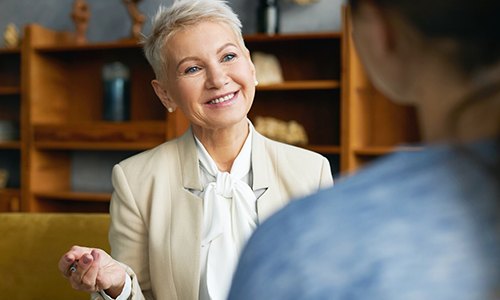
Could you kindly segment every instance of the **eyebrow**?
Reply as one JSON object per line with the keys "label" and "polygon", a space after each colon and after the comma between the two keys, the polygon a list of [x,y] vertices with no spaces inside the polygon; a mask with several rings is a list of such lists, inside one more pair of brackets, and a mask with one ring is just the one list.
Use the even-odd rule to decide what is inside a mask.
{"label": "eyebrow", "polygon": [[[224,50],[226,48],[231,46],[236,47],[237,47],[236,44],[229,42],[228,42],[217,49],[216,53],[218,54]],[[179,69],[180,65],[186,61],[191,60],[197,60],[197,57],[189,56],[190,57],[186,57],[180,60],[176,67],[176,69]]]}

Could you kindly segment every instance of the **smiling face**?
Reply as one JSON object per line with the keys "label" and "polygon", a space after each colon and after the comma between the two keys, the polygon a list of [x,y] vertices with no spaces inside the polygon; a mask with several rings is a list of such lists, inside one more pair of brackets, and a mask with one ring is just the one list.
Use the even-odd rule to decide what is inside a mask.
{"label": "smiling face", "polygon": [[226,24],[213,22],[203,22],[183,29],[174,34],[166,44],[164,55],[168,57],[168,65],[166,69],[166,79],[161,81],[153,81],[153,87],[164,105],[168,108],[175,108],[179,107],[190,121],[195,131],[204,129],[213,130],[225,129],[246,123],[247,114],[251,107],[255,93],[255,70],[248,51],[239,41],[236,35]]}

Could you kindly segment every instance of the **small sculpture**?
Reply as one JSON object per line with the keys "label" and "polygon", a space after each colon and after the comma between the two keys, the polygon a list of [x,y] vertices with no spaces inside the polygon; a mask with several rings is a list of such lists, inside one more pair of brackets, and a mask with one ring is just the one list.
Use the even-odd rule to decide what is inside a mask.
{"label": "small sculpture", "polygon": [[305,130],[303,126],[297,122],[293,120],[288,122],[274,118],[270,117],[265,117],[257,116],[255,119],[255,129],[266,137],[282,142],[295,145],[301,145],[303,146],[308,144],[308,138]]}
{"label": "small sculpture", "polygon": [[88,5],[85,0],[75,0],[74,3],[72,12],[71,17],[75,24],[76,30],[76,43],[82,43],[86,42],[86,33],[88,26],[88,21],[90,17],[90,10]]}
{"label": "small sculpture", "polygon": [[140,11],[137,6],[137,5],[141,0],[123,0],[127,8],[127,9],[132,21],[131,36],[134,39],[140,39],[140,38],[142,27],[145,21],[145,17]]}
{"label": "small sculpture", "polygon": [[320,1],[318,0],[293,0],[293,2],[295,2],[297,4],[302,5],[306,5],[314,3]]}
{"label": "small sculpture", "polygon": [[259,83],[264,85],[269,84],[274,84],[283,82],[283,76],[281,67],[278,60],[276,56],[269,54],[261,52],[253,52],[252,55],[252,60],[255,66],[256,72],[256,78]]}
{"label": "small sculpture", "polygon": [[11,48],[17,47],[20,45],[20,41],[19,32],[17,28],[14,23],[9,23],[6,28],[5,32],[4,33],[4,38],[5,46]]}
{"label": "small sculpture", "polygon": [[0,189],[8,187],[7,186],[7,185],[9,174],[7,170],[5,169],[0,169]]}

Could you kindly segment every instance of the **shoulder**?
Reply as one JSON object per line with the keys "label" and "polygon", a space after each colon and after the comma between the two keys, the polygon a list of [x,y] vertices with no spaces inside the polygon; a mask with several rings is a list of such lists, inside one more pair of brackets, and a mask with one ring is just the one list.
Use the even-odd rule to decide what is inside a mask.
{"label": "shoulder", "polygon": [[161,144],[151,149],[141,152],[130,157],[118,163],[122,169],[131,171],[136,172],[143,170],[146,172],[151,172],[151,170],[164,167],[178,160],[178,148],[179,138],[171,140]]}
{"label": "shoulder", "polygon": [[265,149],[266,153],[270,156],[272,161],[279,161],[281,166],[285,166],[289,165],[295,167],[300,166],[301,171],[305,171],[309,169],[315,169],[328,162],[326,158],[320,154],[303,148],[287,144],[272,140],[257,133],[257,139],[261,139]]}
{"label": "shoulder", "polygon": [[[284,288],[265,289],[279,298],[287,293],[285,297],[342,297],[342,292],[366,290],[376,299],[400,299],[423,290],[434,291],[440,298],[457,286],[469,287],[471,291],[492,280],[500,280],[500,260],[496,254],[500,249],[500,241],[491,239],[494,230],[499,224],[498,186],[483,175],[467,162],[457,162],[457,153],[444,148],[418,152],[396,154],[381,160],[358,174],[340,181],[334,187],[290,204],[262,224],[253,235],[241,257],[241,266],[235,276],[236,285],[248,292],[247,284],[261,287],[286,283]],[[383,294],[377,282],[386,276],[393,279],[385,281],[387,294]],[[486,192],[478,191],[477,186],[481,181]],[[422,298],[429,298],[427,294],[422,294]]]}

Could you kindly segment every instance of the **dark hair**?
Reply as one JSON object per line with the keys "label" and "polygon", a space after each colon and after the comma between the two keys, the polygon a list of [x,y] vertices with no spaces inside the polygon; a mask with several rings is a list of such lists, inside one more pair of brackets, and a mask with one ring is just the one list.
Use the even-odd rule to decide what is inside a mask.
{"label": "dark hair", "polygon": [[[398,13],[430,40],[449,39],[455,41],[457,48],[453,53],[447,53],[455,64],[467,75],[473,75],[477,71],[491,67],[500,62],[500,0],[363,0],[348,0],[355,15],[359,5],[363,1],[370,1],[382,9]],[[497,104],[499,99],[494,96],[500,93],[500,82],[493,81],[465,96],[459,104],[448,117],[447,123],[451,134],[455,133],[459,118],[469,108],[494,97]],[[495,161],[484,162],[473,152],[458,145],[457,149],[467,157],[477,162],[495,178],[500,183],[500,158],[496,157]],[[496,149],[500,148],[500,126],[494,141]],[[498,118],[498,111],[493,110],[490,115],[494,118]]]}
{"label": "dark hair", "polygon": [[349,0],[354,12],[361,1],[370,1],[380,7],[398,12],[426,37],[437,39],[443,38],[455,40],[459,48],[453,53],[449,53],[457,64],[466,74],[470,74],[482,68],[500,61],[500,0],[374,0]]}

